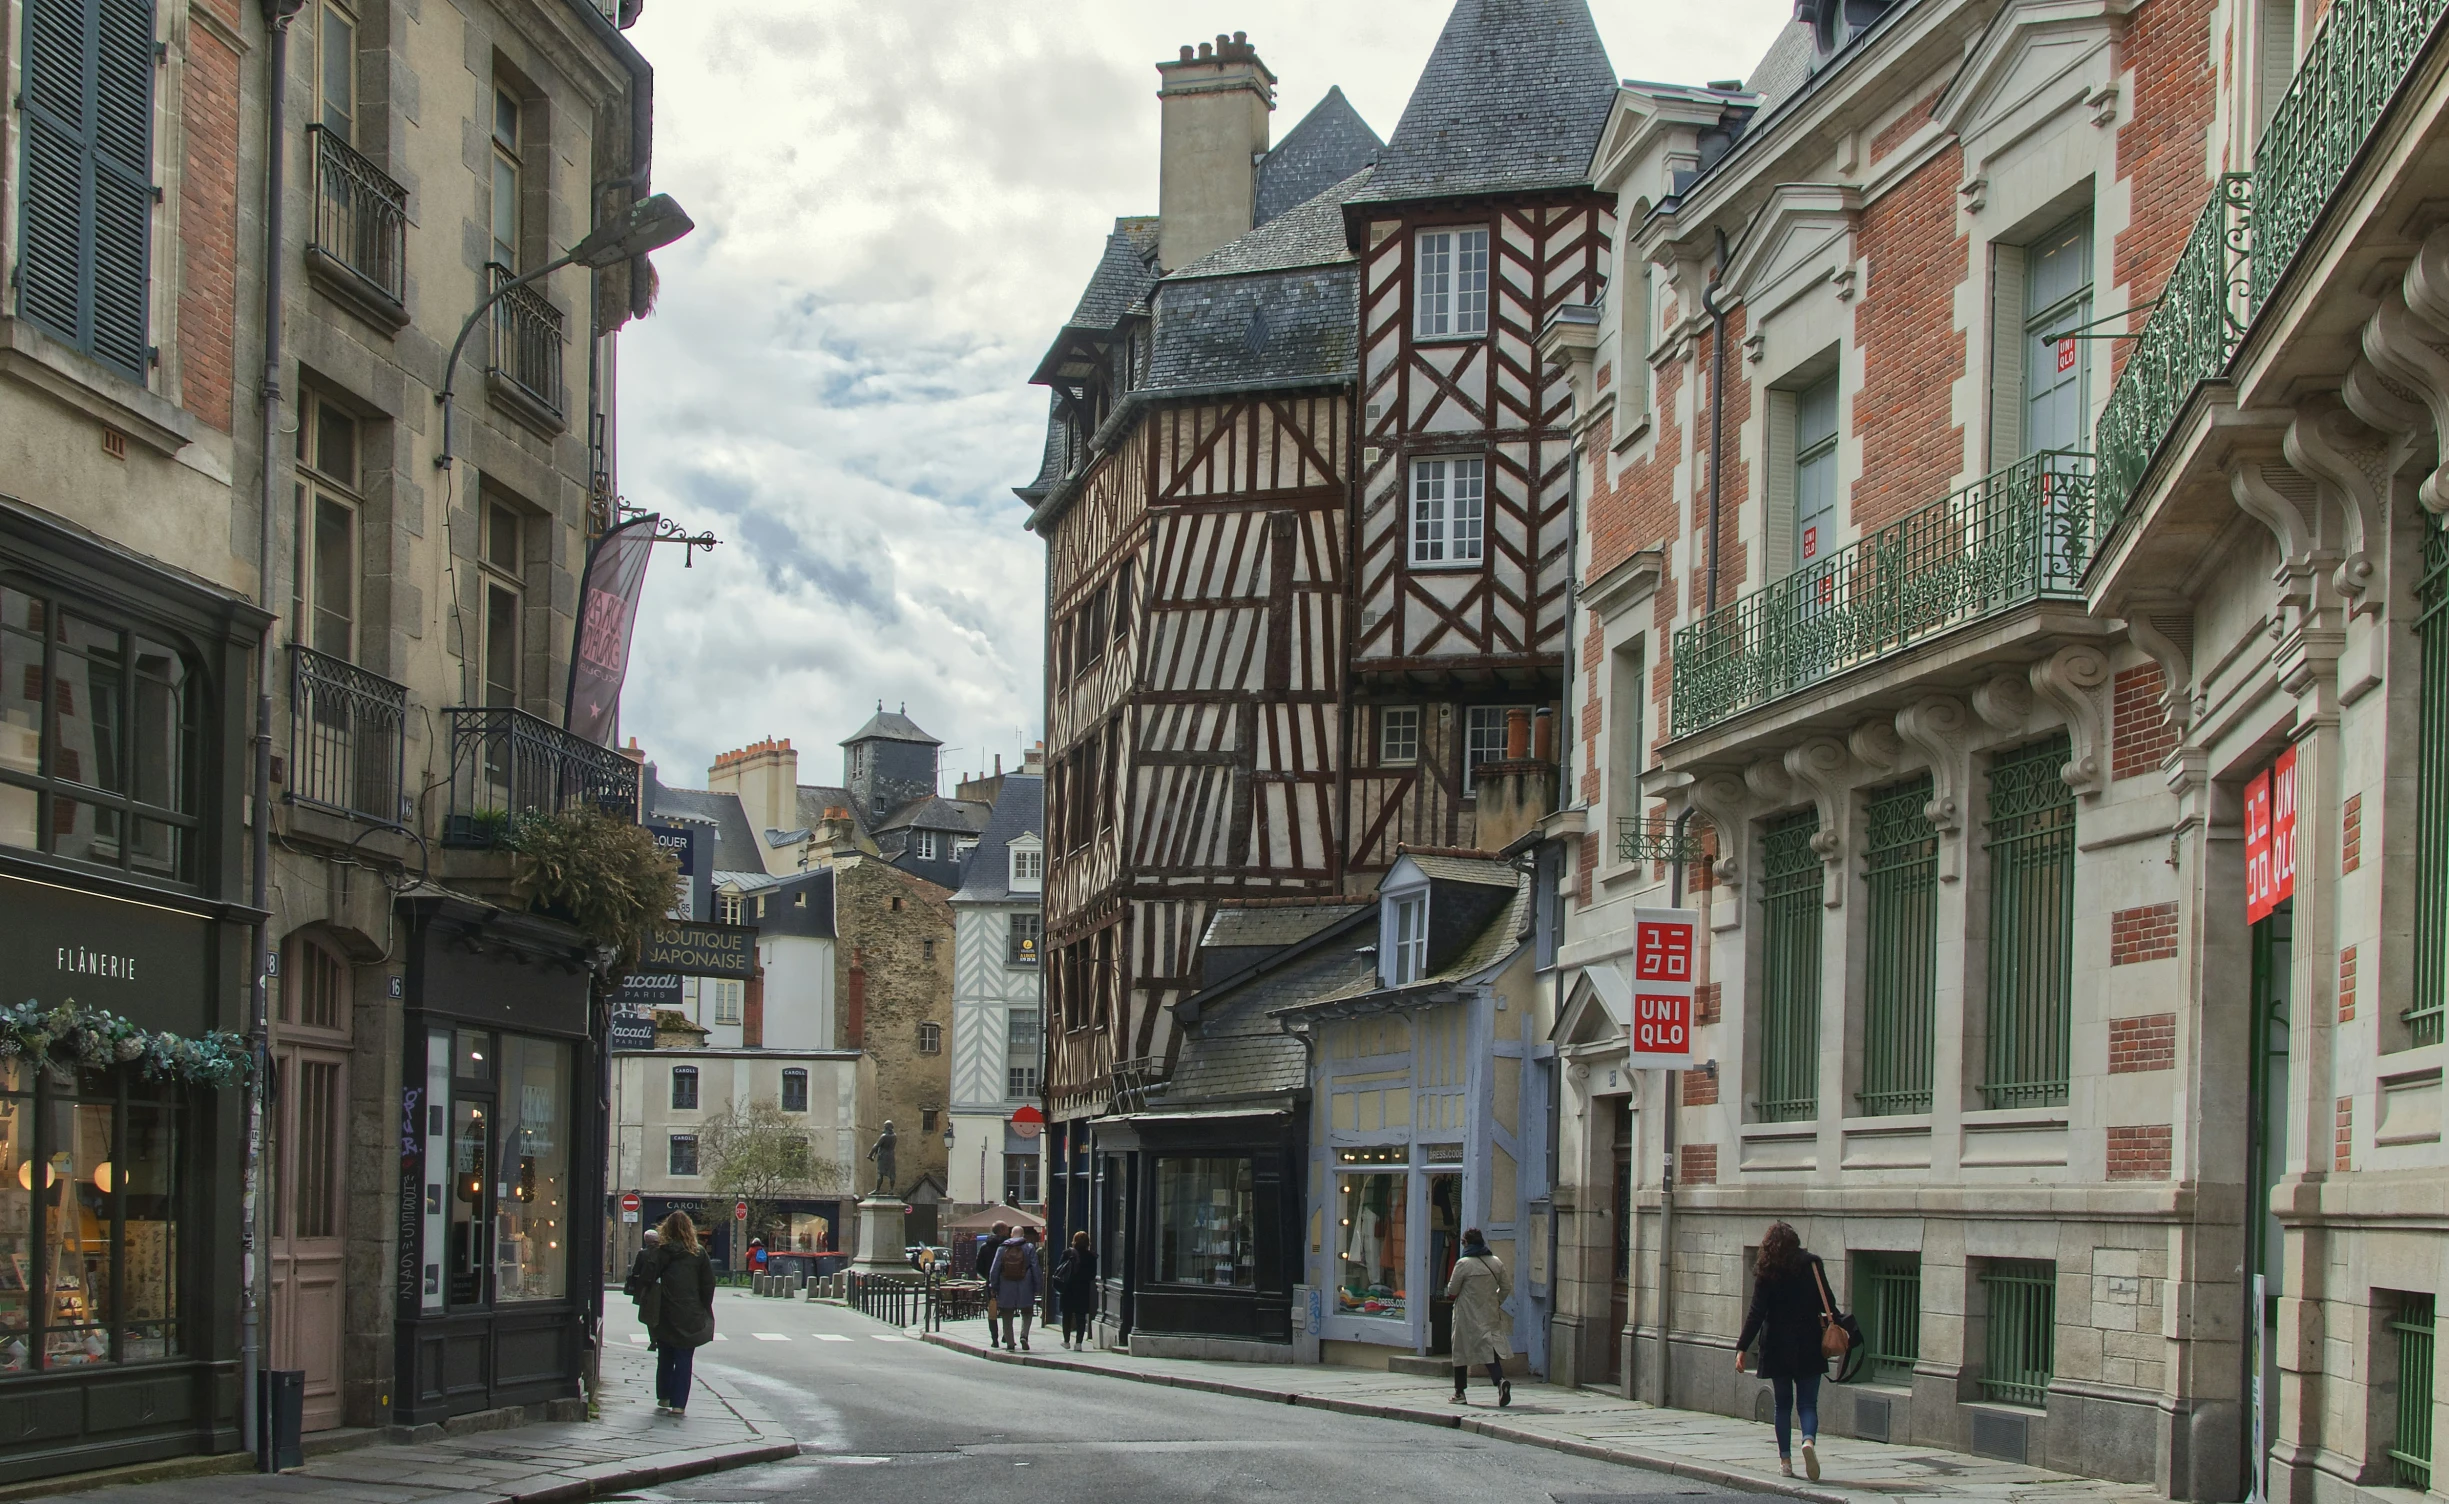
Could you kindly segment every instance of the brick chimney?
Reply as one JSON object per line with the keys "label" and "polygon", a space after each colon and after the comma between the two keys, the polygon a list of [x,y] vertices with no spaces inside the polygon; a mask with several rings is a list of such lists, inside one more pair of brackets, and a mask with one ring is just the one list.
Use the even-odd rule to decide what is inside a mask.
{"label": "brick chimney", "polygon": [[1178,269],[1248,232],[1254,223],[1256,158],[1267,151],[1275,80],[1242,32],[1181,49],[1178,60],[1159,63],[1161,112],[1160,217],[1159,263],[1165,272]]}
{"label": "brick chimney", "polygon": [[714,792],[735,794],[739,798],[751,832],[797,827],[797,755],[788,739],[767,739],[743,748],[719,754],[708,774],[708,788]]}
{"label": "brick chimney", "polygon": [[1556,809],[1557,777],[1553,713],[1544,706],[1535,713],[1523,708],[1509,709],[1504,759],[1480,763],[1475,776],[1476,826],[1473,843],[1477,849],[1496,853],[1530,830]]}

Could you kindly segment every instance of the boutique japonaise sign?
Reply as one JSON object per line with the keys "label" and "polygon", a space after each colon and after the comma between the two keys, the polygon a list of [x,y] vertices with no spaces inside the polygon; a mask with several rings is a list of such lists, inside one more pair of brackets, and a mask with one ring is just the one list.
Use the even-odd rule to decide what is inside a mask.
{"label": "boutique japonaise sign", "polygon": [[754,975],[757,960],[755,944],[757,931],[754,927],[700,922],[668,922],[643,949],[639,972],[746,980]]}
{"label": "boutique japonaise sign", "polygon": [[2298,793],[2296,774],[2297,753],[2293,746],[2279,756],[2270,769],[2255,776],[2245,787],[2244,811],[2247,909],[2249,924],[2268,917],[2280,902],[2292,897],[2295,876]]}
{"label": "boutique japonaise sign", "polygon": [[1632,1068],[1684,1069],[1691,1065],[1694,997],[1694,966],[1699,914],[1692,910],[1640,909],[1633,912],[1634,936],[1630,981],[1629,1064]]}

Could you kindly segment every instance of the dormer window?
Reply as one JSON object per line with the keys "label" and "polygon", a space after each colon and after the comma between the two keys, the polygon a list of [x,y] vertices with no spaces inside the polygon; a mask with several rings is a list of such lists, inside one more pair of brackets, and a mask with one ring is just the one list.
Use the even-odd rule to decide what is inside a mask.
{"label": "dormer window", "polygon": [[1037,892],[1042,890],[1044,866],[1044,852],[1037,838],[1030,836],[1013,842],[1008,849],[1009,861],[1008,888],[1015,892]]}
{"label": "dormer window", "polygon": [[939,848],[939,838],[936,832],[927,830],[919,830],[914,833],[912,848],[915,859],[930,861],[937,859]]}
{"label": "dormer window", "polygon": [[1429,230],[1419,234],[1415,243],[1415,335],[1424,338],[1478,337],[1487,332],[1489,279],[1489,232],[1483,228]]}
{"label": "dormer window", "polygon": [[1428,893],[1421,892],[1393,898],[1392,937],[1388,962],[1388,982],[1395,987],[1417,982],[1426,972]]}

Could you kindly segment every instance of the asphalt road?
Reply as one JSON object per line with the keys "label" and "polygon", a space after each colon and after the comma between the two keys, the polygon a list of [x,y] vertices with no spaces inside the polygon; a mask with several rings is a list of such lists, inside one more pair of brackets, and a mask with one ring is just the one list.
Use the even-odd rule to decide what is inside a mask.
{"label": "asphalt road", "polygon": [[[801,1500],[870,1504],[1152,1504],[1263,1500],[1280,1504],[1678,1504],[1685,1499],[1747,1497],[1693,1481],[1443,1429],[1061,1372],[990,1363],[901,1337],[894,1329],[839,1307],[764,1299],[725,1289],[717,1299],[718,1342],[699,1351],[700,1372],[718,1371],[790,1427],[806,1449],[795,1461],[720,1474],[620,1497],[677,1504],[788,1504]],[[637,1329],[632,1305],[613,1292],[608,1338],[623,1343]]]}

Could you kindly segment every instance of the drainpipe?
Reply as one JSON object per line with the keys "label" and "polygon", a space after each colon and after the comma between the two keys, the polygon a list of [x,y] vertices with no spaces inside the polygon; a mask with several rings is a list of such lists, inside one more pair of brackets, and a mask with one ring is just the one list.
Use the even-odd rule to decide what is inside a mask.
{"label": "drainpipe", "polygon": [[1708,464],[1708,502],[1709,536],[1707,555],[1706,610],[1714,612],[1718,603],[1720,557],[1722,412],[1726,310],[1717,302],[1728,260],[1727,238],[1722,228],[1716,232],[1717,257],[1709,282],[1702,291],[1702,303],[1712,322],[1712,351],[1710,377],[1710,444]]}
{"label": "drainpipe", "polygon": [[259,1377],[269,1290],[262,1169],[270,1075],[266,963],[271,937],[268,911],[269,793],[272,734],[272,681],[278,620],[272,583],[281,387],[281,332],[284,258],[285,108],[288,31],[304,0],[264,0],[269,34],[268,57],[263,362],[260,390],[258,604],[272,616],[259,646],[251,792],[250,903],[261,917],[255,920],[248,1032],[252,1070],[249,1092],[243,1206],[240,1423],[241,1445],[257,1451],[267,1471],[275,1460],[260,1443]]}
{"label": "drainpipe", "polygon": [[[1663,1073],[1664,1084],[1661,1123],[1663,1158],[1660,1216],[1659,1283],[1657,1306],[1659,1354],[1655,1404],[1666,1409],[1671,1403],[1671,1358],[1669,1334],[1673,1300],[1673,1254],[1672,1231],[1676,1177],[1677,1131],[1680,1108],[1680,1071],[1668,1070]],[[1680,857],[1693,811],[1688,805],[1674,825],[1673,849],[1678,859],[1670,862],[1670,908],[1682,908],[1686,864]],[[1716,475],[1714,459],[1712,469],[1713,518]]]}

